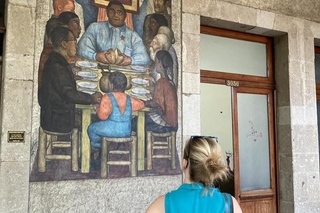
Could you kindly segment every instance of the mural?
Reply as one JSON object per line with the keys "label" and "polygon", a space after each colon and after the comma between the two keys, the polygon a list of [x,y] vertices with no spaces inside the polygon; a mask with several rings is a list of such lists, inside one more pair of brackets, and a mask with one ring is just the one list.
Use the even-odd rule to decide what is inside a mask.
{"label": "mural", "polygon": [[[181,174],[180,165],[176,150],[176,134],[178,127],[178,100],[177,96],[178,74],[178,61],[175,49],[172,45],[175,41],[174,34],[171,28],[171,0],[144,0],[140,2],[136,0],[109,1],[93,0],[53,0],[54,11],[52,17],[47,21],[44,39],[44,46],[40,58],[38,74],[38,102],[41,108],[37,160],[31,172],[30,181],[48,181],[102,178],[118,178],[139,176]],[[75,4],[82,5],[83,17],[79,17],[75,12]],[[80,26],[80,22],[84,23],[84,30]]]}

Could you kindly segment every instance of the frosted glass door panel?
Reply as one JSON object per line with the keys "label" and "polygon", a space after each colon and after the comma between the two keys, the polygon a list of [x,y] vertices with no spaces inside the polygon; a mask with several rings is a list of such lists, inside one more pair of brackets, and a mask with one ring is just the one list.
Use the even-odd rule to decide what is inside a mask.
{"label": "frosted glass door panel", "polygon": [[263,77],[267,77],[267,68],[266,45],[261,43],[252,42],[221,37],[204,34],[200,34],[200,68],[204,70],[210,70],[231,73],[251,75]]}
{"label": "frosted glass door panel", "polygon": [[316,83],[320,83],[320,54],[315,54],[315,69],[316,79]]}
{"label": "frosted glass door panel", "polygon": [[208,135],[217,136],[220,145],[223,151],[225,161],[226,159],[226,152],[231,154],[230,162],[229,166],[233,171],[233,157],[232,128],[232,121],[231,98],[231,88],[224,85],[218,85],[212,84],[202,83],[200,88],[201,92],[200,98],[201,120],[201,135]]}
{"label": "frosted glass door panel", "polygon": [[270,172],[269,149],[268,119],[267,99],[267,95],[247,94],[239,93],[237,94],[238,110],[238,123],[239,145],[240,182],[241,191],[265,189],[270,189]]}

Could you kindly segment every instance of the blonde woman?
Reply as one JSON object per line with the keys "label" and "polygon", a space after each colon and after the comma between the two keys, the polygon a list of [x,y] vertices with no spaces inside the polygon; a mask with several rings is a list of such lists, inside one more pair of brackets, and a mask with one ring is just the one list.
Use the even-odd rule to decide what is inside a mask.
{"label": "blonde woman", "polygon": [[184,174],[184,180],[182,185],[177,189],[157,198],[149,207],[145,213],[230,213],[243,213],[236,199],[230,195],[222,193],[214,187],[214,184],[221,180],[227,179],[228,173],[228,167],[222,163],[222,154],[220,146],[212,137],[198,136],[192,136],[185,146],[183,154],[182,167]]}

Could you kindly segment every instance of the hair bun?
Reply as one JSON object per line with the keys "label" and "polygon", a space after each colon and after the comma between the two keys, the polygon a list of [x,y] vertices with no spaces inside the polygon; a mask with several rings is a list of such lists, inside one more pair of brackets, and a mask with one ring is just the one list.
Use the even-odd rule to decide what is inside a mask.
{"label": "hair bun", "polygon": [[210,158],[209,156],[205,162],[205,166],[209,174],[215,174],[219,176],[221,176],[218,174],[222,174],[226,172],[227,168],[227,166],[222,163],[218,157],[211,156]]}

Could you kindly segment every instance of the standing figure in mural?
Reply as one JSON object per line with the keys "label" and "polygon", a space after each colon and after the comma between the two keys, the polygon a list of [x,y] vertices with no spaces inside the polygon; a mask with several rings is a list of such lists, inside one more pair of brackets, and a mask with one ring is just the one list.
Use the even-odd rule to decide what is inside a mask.
{"label": "standing figure in mural", "polygon": [[158,30],[157,34],[164,34],[168,37],[170,42],[172,43],[170,44],[174,44],[175,42],[174,32],[173,32],[171,28],[165,26],[161,26]]}
{"label": "standing figure in mural", "polygon": [[167,50],[170,54],[173,60],[173,73],[168,73],[169,77],[172,77],[172,79],[175,84],[175,85],[177,89],[178,83],[178,60],[175,49],[172,45],[173,42],[174,44],[174,37],[173,33],[171,29],[165,26],[163,26],[159,28],[158,33],[154,38],[151,43],[150,48],[150,56],[153,61],[155,60],[155,55],[157,51],[163,49],[163,50]]}
{"label": "standing figure in mural", "polygon": [[[81,29],[80,20],[77,14],[72,12],[63,12],[59,15],[58,19],[62,22],[62,24],[70,29],[74,35],[76,39],[78,39],[81,33],[82,27]],[[76,56],[72,57],[71,57],[68,62],[71,64],[73,64],[78,60],[83,60],[83,58]],[[74,67],[72,68],[76,70],[76,67]],[[79,76],[77,76],[75,77],[79,78]]]}
{"label": "standing figure in mural", "polygon": [[[75,12],[75,7],[74,0],[53,0],[53,8],[54,12],[51,17],[48,21],[52,20],[50,19],[58,18],[61,13],[64,12],[68,11],[71,12]],[[45,31],[44,41],[44,45],[47,44],[49,37],[49,33],[48,35]]]}
{"label": "standing figure in mural", "polygon": [[[161,14],[153,13],[155,14],[148,15],[145,19],[144,29],[143,34],[143,42],[146,48],[149,49],[151,43],[153,38],[157,35],[158,31],[158,29],[162,26],[168,26],[168,23],[166,18]],[[148,22],[148,24],[145,23]]]}
{"label": "standing figure in mural", "polygon": [[93,0],[74,0],[79,4],[80,4],[83,10],[83,18],[85,31],[87,29],[90,24],[97,21],[98,12],[98,8],[97,6],[93,4]]}
{"label": "standing figure in mural", "polygon": [[145,65],[149,63],[149,57],[141,39],[138,34],[126,26],[124,21],[126,17],[126,11],[123,5],[118,0],[111,0],[107,7],[107,13],[108,21],[102,22],[96,22],[91,24],[83,35],[79,42],[77,52],[78,55],[88,59],[95,60],[104,63],[122,65]]}
{"label": "standing figure in mural", "polygon": [[[171,29],[171,16],[170,14],[171,10],[170,8],[171,4],[171,0],[143,0],[141,5],[139,9],[139,14],[133,14],[133,18],[134,28],[137,33],[142,37],[143,37],[143,32],[145,28],[146,30],[148,23],[149,25],[149,20],[150,14],[154,13],[158,13],[163,15],[167,20],[168,21],[168,25]],[[145,19],[146,17],[146,21],[144,21]]]}
{"label": "standing figure in mural", "polygon": [[75,38],[78,39],[80,35],[81,31],[80,21],[78,15],[72,12],[62,12],[59,16],[58,18],[60,22],[71,30]]}
{"label": "standing figure in mural", "polygon": [[[170,45],[170,43],[166,35],[162,34],[157,34],[153,39],[151,43],[150,44],[149,52],[151,60],[151,62],[149,66],[150,72],[150,76],[152,76],[154,80],[158,80],[160,78],[160,74],[156,72],[155,65],[155,59],[156,53],[160,50],[168,50]],[[168,76],[170,80],[173,80],[173,73],[168,73]]]}
{"label": "standing figure in mural", "polygon": [[168,9],[171,3],[170,4],[170,0],[153,0],[153,5],[155,14],[156,13],[161,14],[166,18],[168,22],[168,25],[171,29],[171,16],[168,12]]}
{"label": "standing figure in mural", "polygon": [[99,103],[102,95],[97,92],[91,95],[78,91],[76,87],[76,81],[68,63],[68,59],[76,55],[76,40],[71,30],[65,27],[56,27],[51,32],[50,37],[53,45],[54,51],[50,53],[49,57],[44,67],[41,85],[39,89],[38,98],[39,104],[41,108],[40,115],[40,124],[43,129],[49,131],[65,133],[69,132],[74,128],[75,116],[75,104],[90,104]]}
{"label": "standing figure in mural", "polygon": [[184,148],[183,154],[182,167],[184,174],[183,184],[179,188],[157,198],[149,207],[145,213],[170,213],[181,212],[185,213],[204,212],[218,213],[225,212],[243,213],[236,199],[229,194],[220,192],[214,185],[217,182],[228,178],[228,169],[222,162],[222,153],[221,148],[217,142],[214,139],[205,137],[198,136],[196,137],[191,137],[187,142]]}
{"label": "standing figure in mural", "polygon": [[168,38],[165,34],[157,34],[152,40],[151,44],[150,42],[150,47],[149,49],[150,53],[150,57],[153,62],[155,61],[155,58],[157,51],[162,50],[167,50],[171,47],[171,43]]}
{"label": "standing figure in mural", "polygon": [[[178,61],[176,53],[170,42],[169,38],[164,34],[157,34],[152,41],[150,45],[150,57],[154,62],[156,53],[160,50],[167,50],[170,54],[173,60],[173,68],[168,74],[169,79],[175,84],[175,85],[177,89],[178,83]],[[156,79],[159,77],[155,77],[157,74],[155,70],[154,69],[152,73],[155,78]]]}
{"label": "standing figure in mural", "polygon": [[127,77],[122,73],[117,71],[115,72],[111,72],[107,77],[100,80],[100,89],[105,93],[102,98],[100,105],[95,105],[95,110],[97,114],[101,121],[95,122],[91,124],[88,128],[88,133],[90,140],[91,146],[97,148],[101,148],[101,137],[105,136],[110,137],[129,137],[131,134],[131,124],[132,112],[140,110],[144,107],[144,102],[135,98],[131,97],[124,93],[127,88]]}
{"label": "standing figure in mural", "polygon": [[142,3],[140,0],[139,3],[141,2],[141,4],[139,8],[139,13],[135,14],[134,12],[132,15],[133,23],[133,27],[134,29],[142,39],[143,35],[143,25],[145,17],[147,13],[147,5],[149,0],[142,0]]}
{"label": "standing figure in mural", "polygon": [[[50,54],[53,50],[54,49],[50,38],[49,38],[46,44],[45,44],[40,56],[39,62],[38,75],[38,87],[39,89],[42,83],[42,77],[44,66],[48,59]],[[50,35],[50,34],[54,28],[64,25],[56,18],[50,18],[47,22],[45,31],[46,35]]]}
{"label": "standing figure in mural", "polygon": [[[61,12],[58,18],[50,18],[47,22],[46,27],[46,31],[45,31],[48,36],[55,27],[62,26],[68,27],[72,32],[75,38],[78,38],[81,32],[80,21],[76,13],[70,12]],[[42,75],[44,66],[50,54],[53,50],[53,46],[51,41],[50,38],[44,46],[43,50],[40,56],[39,66],[38,73],[38,87],[40,87],[42,79]]]}
{"label": "standing figure in mural", "polygon": [[[152,99],[145,102],[146,106],[151,108],[150,112],[146,114],[145,123],[145,127],[146,131],[151,131],[159,133],[169,132],[173,131],[177,131],[178,127],[178,104],[177,91],[172,80],[168,77],[168,73],[171,73],[173,68],[173,63],[172,58],[169,52],[165,50],[161,50],[156,53],[155,62],[155,68],[156,72],[160,74],[161,78],[156,81],[154,89],[152,96]],[[137,120],[138,119],[134,118],[132,123],[134,132],[137,127]]]}
{"label": "standing figure in mural", "polygon": [[75,11],[75,7],[74,0],[53,0],[53,6],[54,14],[51,16],[57,18],[63,12],[70,11],[68,12],[73,12]]}

